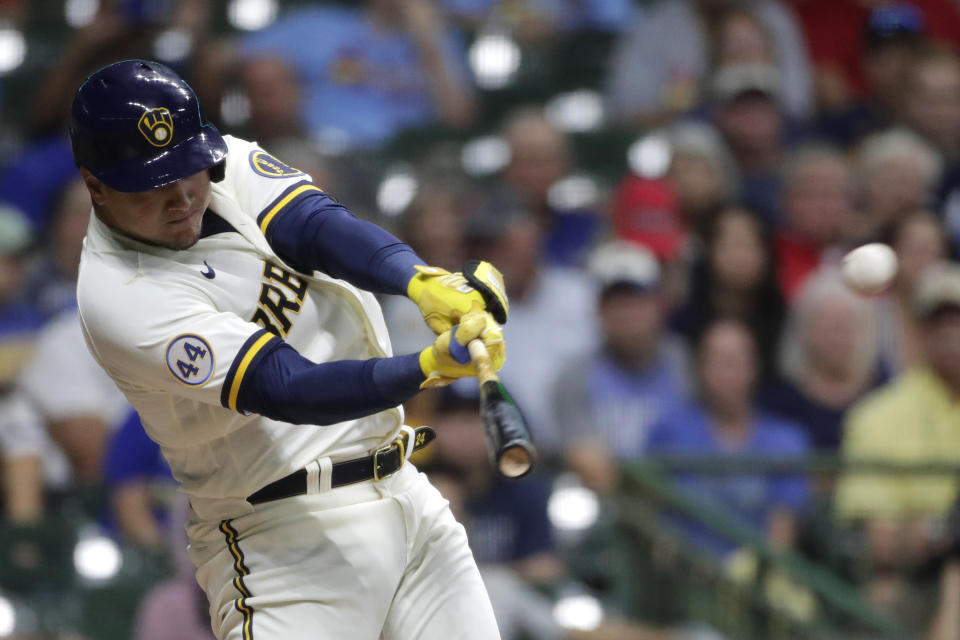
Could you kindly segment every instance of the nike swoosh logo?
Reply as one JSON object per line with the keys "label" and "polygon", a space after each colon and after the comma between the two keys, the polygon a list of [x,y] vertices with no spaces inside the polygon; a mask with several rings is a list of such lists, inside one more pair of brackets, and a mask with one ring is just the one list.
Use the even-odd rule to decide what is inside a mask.
{"label": "nike swoosh logo", "polygon": [[208,265],[204,259],[203,264],[206,269],[201,269],[201,274],[205,277],[209,279],[215,278],[216,274],[214,269]]}

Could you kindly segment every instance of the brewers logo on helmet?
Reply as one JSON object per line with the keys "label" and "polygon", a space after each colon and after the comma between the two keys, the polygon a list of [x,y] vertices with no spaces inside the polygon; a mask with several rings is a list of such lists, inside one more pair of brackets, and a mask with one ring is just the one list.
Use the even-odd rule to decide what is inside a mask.
{"label": "brewers logo on helmet", "polygon": [[151,144],[158,147],[163,147],[168,145],[172,139],[173,133],[173,121],[169,110],[163,106],[145,111],[138,122],[138,127],[140,131]]}

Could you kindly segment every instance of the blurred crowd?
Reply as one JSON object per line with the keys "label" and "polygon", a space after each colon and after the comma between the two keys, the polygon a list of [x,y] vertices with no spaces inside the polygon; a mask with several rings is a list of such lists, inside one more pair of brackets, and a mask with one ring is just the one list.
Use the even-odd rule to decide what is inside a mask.
{"label": "blurred crowd", "polygon": [[[37,3],[3,0],[0,9],[0,247],[0,527],[32,531],[56,514],[75,491],[95,491],[96,530],[119,543],[170,558],[170,570],[137,607],[134,637],[144,640],[210,638],[206,609],[183,559],[182,506],[169,471],[123,397],[86,352],[73,290],[91,205],[70,154],[65,127],[74,90],[89,72],[118,58],[160,59],[184,75],[219,130],[250,139],[306,174],[355,213],[391,229],[430,264],[457,271],[466,259],[488,259],[504,273],[511,305],[503,379],[531,427],[541,457],[539,472],[516,483],[496,478],[488,463],[472,380],[422,394],[406,406],[409,423],[435,425],[440,437],[421,463],[467,528],[507,640],[525,638],[715,639],[720,631],[703,620],[650,621],[617,610],[592,623],[556,608],[564,592],[603,588],[578,580],[567,559],[570,515],[584,503],[558,501],[559,487],[575,487],[603,512],[625,497],[624,478],[635,463],[660,459],[673,489],[726,515],[776,553],[794,552],[851,583],[867,607],[891,615],[914,639],[960,640],[960,4],[954,0],[359,0],[352,2],[275,2],[271,0],[99,0]],[[685,514],[662,512],[663,521],[733,580],[756,574],[756,559],[732,538]],[[896,252],[900,267],[890,290],[871,299],[850,292],[839,271],[845,251],[868,242],[885,242]],[[396,353],[419,351],[433,340],[414,305],[403,299],[382,300]],[[823,607],[809,586],[786,577],[767,603],[806,623]],[[796,462],[769,473],[747,467],[729,473],[667,463],[685,458]]]}

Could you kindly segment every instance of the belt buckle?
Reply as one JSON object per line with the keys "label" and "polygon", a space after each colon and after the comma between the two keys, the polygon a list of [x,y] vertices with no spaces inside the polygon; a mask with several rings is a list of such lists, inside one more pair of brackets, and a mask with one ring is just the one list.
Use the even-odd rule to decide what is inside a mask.
{"label": "belt buckle", "polygon": [[[397,473],[402,467],[405,462],[405,449],[404,434],[400,433],[390,444],[376,450],[373,455],[373,480],[378,481],[382,479],[387,478]],[[380,454],[387,453],[394,449],[395,446],[399,449],[400,459],[397,468],[389,473],[381,475],[379,458]]]}

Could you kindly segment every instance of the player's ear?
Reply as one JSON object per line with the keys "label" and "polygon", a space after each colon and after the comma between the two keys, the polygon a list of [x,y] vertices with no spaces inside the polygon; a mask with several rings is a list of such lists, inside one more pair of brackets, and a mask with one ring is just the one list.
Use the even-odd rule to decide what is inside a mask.
{"label": "player's ear", "polygon": [[79,170],[93,202],[94,204],[101,205],[104,203],[104,195],[105,187],[104,183],[97,178],[89,171],[82,167]]}

